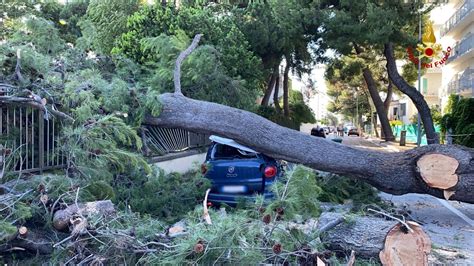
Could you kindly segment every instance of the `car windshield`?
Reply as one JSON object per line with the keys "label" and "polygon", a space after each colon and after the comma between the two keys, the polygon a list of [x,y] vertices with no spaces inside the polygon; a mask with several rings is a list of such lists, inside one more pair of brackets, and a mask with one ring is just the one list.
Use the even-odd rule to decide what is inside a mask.
{"label": "car windshield", "polygon": [[212,154],[212,158],[216,159],[223,158],[256,158],[258,154],[254,153],[248,152],[226,145],[220,144],[216,144],[214,147]]}

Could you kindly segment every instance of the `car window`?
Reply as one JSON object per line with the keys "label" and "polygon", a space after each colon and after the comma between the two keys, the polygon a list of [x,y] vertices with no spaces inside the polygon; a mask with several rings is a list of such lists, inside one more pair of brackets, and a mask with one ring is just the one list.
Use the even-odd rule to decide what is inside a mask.
{"label": "car window", "polygon": [[219,144],[215,144],[214,147],[211,157],[211,158],[215,159],[224,158],[256,158],[258,154],[243,151],[233,147],[225,145]]}

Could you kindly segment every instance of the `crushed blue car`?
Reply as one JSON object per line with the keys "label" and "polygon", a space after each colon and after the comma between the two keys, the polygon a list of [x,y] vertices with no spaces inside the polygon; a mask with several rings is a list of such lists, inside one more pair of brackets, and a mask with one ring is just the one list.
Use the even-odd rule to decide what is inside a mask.
{"label": "crushed blue car", "polygon": [[274,196],[270,190],[271,185],[281,176],[283,171],[280,163],[276,160],[272,158],[240,144],[231,139],[215,136],[211,136],[212,143],[208,150],[206,157],[206,161],[202,164],[201,170],[205,177],[211,180],[212,186],[211,190],[209,194],[208,201],[215,205],[219,205],[223,203],[233,206],[242,201],[254,201],[256,195],[263,195],[265,199],[270,199]]}

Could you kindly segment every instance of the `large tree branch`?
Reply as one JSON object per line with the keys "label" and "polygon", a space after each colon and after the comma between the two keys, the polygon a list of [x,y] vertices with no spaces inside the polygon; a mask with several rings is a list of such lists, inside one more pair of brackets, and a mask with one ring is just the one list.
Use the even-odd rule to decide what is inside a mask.
{"label": "large tree branch", "polygon": [[181,76],[181,65],[185,58],[191,54],[193,50],[197,47],[201,37],[202,37],[202,34],[197,34],[193,39],[193,40],[190,46],[185,50],[180,53],[176,61],[174,72],[174,78],[175,94],[179,95],[183,95],[181,89],[181,84],[180,80]]}
{"label": "large tree branch", "polygon": [[180,128],[196,132],[216,134],[233,139],[256,150],[272,157],[306,165],[315,169],[346,175],[362,180],[385,192],[393,194],[418,193],[428,194],[441,198],[445,198],[474,203],[474,150],[460,146],[442,145],[431,145],[422,147],[402,153],[386,153],[352,148],[283,127],[253,113],[214,103],[195,100],[184,97],[177,93],[167,93],[160,95],[162,111],[158,117],[146,116],[145,123],[158,126]]}
{"label": "large tree branch", "polygon": [[[384,102],[382,101],[377,88],[377,85],[373,77],[372,71],[366,66],[363,70],[363,76],[365,81],[371,98],[373,102],[379,118],[381,124],[382,130],[382,134],[385,140],[390,141],[395,140],[389,121],[386,110],[384,106]],[[363,50],[354,42],[354,48],[356,52],[357,56],[361,57],[363,54]]]}
{"label": "large tree branch", "polygon": [[414,87],[409,84],[402,78],[398,72],[394,55],[393,45],[394,44],[390,43],[385,44],[384,54],[386,58],[387,62],[387,69],[389,77],[398,89],[410,98],[415,105],[421,117],[426,134],[428,144],[435,144],[439,143],[439,138],[435,131],[430,109],[422,94]]}
{"label": "large tree branch", "polygon": [[[182,128],[196,132],[209,133],[231,138],[258,151],[276,158],[303,164],[314,169],[346,175],[365,181],[382,191],[393,194],[419,193],[428,194],[441,198],[445,197],[444,190],[455,191],[450,199],[474,203],[474,150],[460,146],[442,145],[431,145],[418,148],[402,153],[387,153],[356,149],[342,145],[280,126],[253,113],[213,103],[195,100],[167,93],[159,96],[163,107],[161,115],[157,117],[147,116],[145,123],[166,127]],[[418,160],[427,154],[445,154],[460,163],[452,174],[456,175],[459,181],[447,189],[436,188],[424,181],[419,171]],[[433,161],[431,165],[435,168],[440,165]],[[441,173],[444,169],[434,169]]]}

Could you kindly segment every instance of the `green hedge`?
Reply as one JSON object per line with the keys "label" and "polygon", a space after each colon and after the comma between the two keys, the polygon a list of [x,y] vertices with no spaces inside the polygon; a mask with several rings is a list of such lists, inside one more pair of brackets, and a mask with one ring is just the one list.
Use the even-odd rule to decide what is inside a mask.
{"label": "green hedge", "polygon": [[450,129],[452,130],[451,134],[455,136],[452,137],[453,141],[453,144],[457,144],[462,145],[473,148],[474,146],[474,98],[463,98],[459,96],[455,95],[451,95],[446,110],[447,114],[444,115],[441,122],[441,126],[444,133]]}

